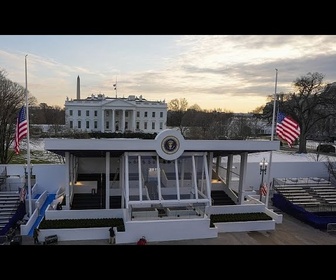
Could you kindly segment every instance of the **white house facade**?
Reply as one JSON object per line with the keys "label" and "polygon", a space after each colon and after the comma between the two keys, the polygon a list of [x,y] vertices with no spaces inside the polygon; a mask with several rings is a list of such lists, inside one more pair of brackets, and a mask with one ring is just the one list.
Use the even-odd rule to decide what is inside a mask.
{"label": "white house facade", "polygon": [[166,129],[167,111],[167,103],[164,101],[150,101],[145,99],[141,96],[129,95],[127,98],[123,97],[107,97],[103,94],[93,95],[84,99],[80,99],[79,82],[79,76],[77,79],[77,98],[73,100],[68,98],[65,102],[65,123],[67,128],[79,131],[94,132],[104,132],[108,133],[121,132],[121,133],[128,132],[158,133]]}

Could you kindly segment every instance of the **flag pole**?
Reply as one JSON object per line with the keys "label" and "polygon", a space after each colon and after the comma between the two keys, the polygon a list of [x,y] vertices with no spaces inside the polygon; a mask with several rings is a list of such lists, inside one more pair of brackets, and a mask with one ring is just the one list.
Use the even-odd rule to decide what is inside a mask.
{"label": "flag pole", "polygon": [[[271,135],[271,141],[275,140],[274,139],[274,134],[275,120],[276,102],[277,96],[276,98],[277,90],[277,83],[278,73],[278,69],[274,69],[276,70],[275,83],[274,97],[273,104],[272,124]],[[269,194],[271,190],[271,186],[273,189],[273,187],[271,184],[270,179],[272,163],[272,151],[270,151],[269,162],[269,166],[267,178],[268,186],[266,195],[266,199],[265,204],[267,209],[268,208],[269,200]]]}
{"label": "flag pole", "polygon": [[32,214],[32,200],[31,195],[32,197],[31,184],[31,173],[30,154],[30,144],[29,121],[29,112],[28,99],[27,80],[27,56],[29,55],[25,55],[25,86],[26,110],[27,130],[27,138],[26,136],[27,142],[27,177],[28,181],[27,181],[29,201],[29,218]]}
{"label": "flag pole", "polygon": [[116,99],[118,97],[117,92],[117,78],[116,76],[116,81],[114,85],[113,84],[114,87],[115,92],[116,90]]}

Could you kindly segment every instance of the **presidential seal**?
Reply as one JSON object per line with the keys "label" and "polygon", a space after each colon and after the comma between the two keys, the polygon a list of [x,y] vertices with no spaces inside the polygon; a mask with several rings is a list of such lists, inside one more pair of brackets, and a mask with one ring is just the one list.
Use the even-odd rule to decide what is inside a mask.
{"label": "presidential seal", "polygon": [[168,136],[162,140],[161,145],[162,150],[167,154],[174,154],[179,148],[179,140],[174,136]]}
{"label": "presidential seal", "polygon": [[175,160],[181,156],[183,154],[184,150],[184,139],[182,135],[179,131],[171,129],[161,131],[156,137],[155,140],[156,140],[155,144],[156,148],[155,149],[158,155],[163,159],[171,161],[171,160]]}

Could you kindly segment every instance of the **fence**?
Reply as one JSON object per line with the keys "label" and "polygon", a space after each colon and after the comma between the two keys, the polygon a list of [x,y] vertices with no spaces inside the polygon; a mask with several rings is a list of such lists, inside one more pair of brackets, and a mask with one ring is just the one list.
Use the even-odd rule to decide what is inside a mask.
{"label": "fence", "polygon": [[336,223],[328,223],[327,226],[327,232],[330,233],[336,233]]}

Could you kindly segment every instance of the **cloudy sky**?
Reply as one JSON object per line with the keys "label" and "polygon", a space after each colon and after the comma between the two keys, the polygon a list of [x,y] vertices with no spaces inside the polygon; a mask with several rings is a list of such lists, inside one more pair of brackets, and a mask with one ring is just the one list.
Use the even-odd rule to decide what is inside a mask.
{"label": "cloudy sky", "polygon": [[[288,92],[293,91],[292,85],[294,80],[309,73],[318,72],[325,75],[324,83],[336,82],[336,35],[331,35],[0,35],[0,69],[5,71],[7,78],[25,87],[25,58],[27,54],[27,79],[29,92],[36,97],[38,103],[46,103],[50,106],[56,105],[63,108],[66,97],[76,99],[77,75],[81,79],[81,98],[100,93],[110,97],[126,97],[130,95],[142,96],[148,100],[164,100],[168,103],[172,99],[185,98],[190,106],[197,104],[203,109],[218,109],[247,113],[266,103],[268,95],[274,94],[277,68],[277,92]],[[112,86],[117,82],[117,90]]]}

